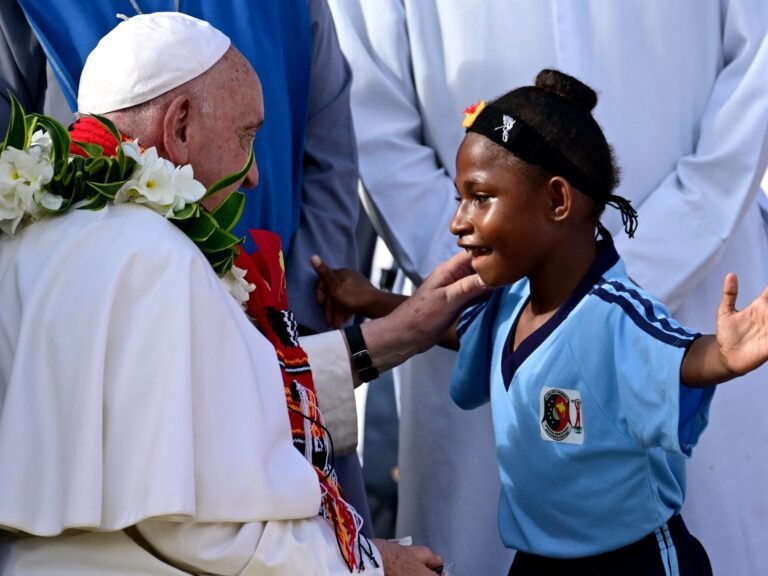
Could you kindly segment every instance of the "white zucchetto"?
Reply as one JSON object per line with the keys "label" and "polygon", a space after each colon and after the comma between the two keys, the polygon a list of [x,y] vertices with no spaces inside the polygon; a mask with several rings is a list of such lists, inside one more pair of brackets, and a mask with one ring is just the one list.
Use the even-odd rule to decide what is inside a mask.
{"label": "white zucchetto", "polygon": [[199,76],[213,66],[229,48],[231,43],[228,37],[205,21],[177,12],[159,12],[138,15],[122,22],[101,39],[86,60],[80,80],[78,98],[78,112],[85,114],[102,114],[126,108],[149,101]]}

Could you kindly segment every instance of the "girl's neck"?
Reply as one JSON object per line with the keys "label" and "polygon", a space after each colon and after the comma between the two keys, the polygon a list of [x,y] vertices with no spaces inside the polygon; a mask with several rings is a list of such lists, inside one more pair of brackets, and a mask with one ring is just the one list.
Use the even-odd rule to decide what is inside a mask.
{"label": "girl's neck", "polygon": [[561,306],[577,286],[594,262],[597,256],[597,244],[593,236],[585,240],[565,243],[557,248],[552,250],[547,261],[544,265],[529,276],[530,286],[530,295],[529,308],[533,316],[545,315],[549,316]]}

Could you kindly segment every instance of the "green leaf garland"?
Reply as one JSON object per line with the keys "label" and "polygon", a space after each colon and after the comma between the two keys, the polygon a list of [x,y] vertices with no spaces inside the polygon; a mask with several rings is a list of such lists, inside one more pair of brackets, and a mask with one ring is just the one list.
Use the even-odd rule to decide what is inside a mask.
{"label": "green leaf garland", "polygon": [[[117,156],[106,156],[101,146],[85,142],[75,142],[86,153],[86,157],[70,154],[71,138],[67,129],[53,118],[39,114],[26,114],[17,98],[10,91],[11,117],[5,137],[0,147],[0,154],[10,147],[27,151],[32,144],[33,134],[37,131],[45,132],[50,140],[49,154],[54,174],[52,179],[45,187],[46,191],[63,199],[60,208],[53,210],[40,207],[35,216],[62,213],[72,208],[91,210],[100,210],[113,201],[119,190],[130,180],[137,163],[125,154],[122,146],[117,146]],[[187,205],[169,215],[168,219],[188,236],[200,249],[220,277],[226,275],[232,267],[243,239],[230,233],[244,212],[245,196],[239,192],[230,193],[211,213],[202,205],[201,201],[243,179],[255,161],[252,149],[248,159],[242,170],[224,177],[207,189],[201,200]],[[102,116],[93,115],[120,143],[124,139],[114,123]]]}

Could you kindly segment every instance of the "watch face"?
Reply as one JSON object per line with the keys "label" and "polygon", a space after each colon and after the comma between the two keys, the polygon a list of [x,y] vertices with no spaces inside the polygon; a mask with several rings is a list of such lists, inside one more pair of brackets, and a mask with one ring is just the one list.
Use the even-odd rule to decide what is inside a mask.
{"label": "watch face", "polygon": [[375,379],[379,376],[379,371],[374,367],[367,350],[362,350],[352,354],[352,359],[360,377],[363,382],[369,382]]}

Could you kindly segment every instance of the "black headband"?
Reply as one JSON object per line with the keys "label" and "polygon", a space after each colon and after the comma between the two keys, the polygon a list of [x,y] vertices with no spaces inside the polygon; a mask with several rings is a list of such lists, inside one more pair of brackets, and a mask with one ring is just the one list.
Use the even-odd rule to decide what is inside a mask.
{"label": "black headband", "polygon": [[482,135],[504,148],[517,157],[530,164],[537,165],[551,173],[565,178],[577,189],[599,203],[617,208],[621,213],[624,227],[629,237],[633,236],[637,226],[637,213],[626,198],[611,194],[611,190],[588,176],[555,147],[551,145],[532,127],[519,118],[507,114],[491,105],[481,105],[469,112],[465,124],[468,132],[474,132]]}

